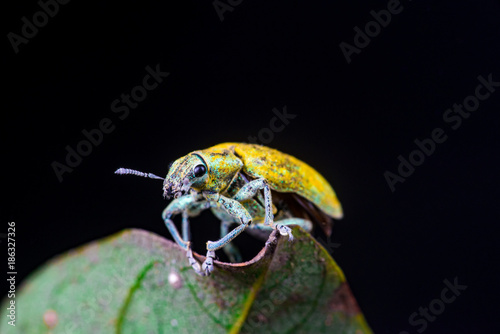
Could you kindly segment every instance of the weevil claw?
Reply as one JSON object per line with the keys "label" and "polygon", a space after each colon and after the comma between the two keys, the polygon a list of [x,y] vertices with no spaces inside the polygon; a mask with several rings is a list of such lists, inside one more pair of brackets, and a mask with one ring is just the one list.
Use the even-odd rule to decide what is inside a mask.
{"label": "weevil claw", "polygon": [[206,276],[208,276],[213,272],[214,268],[213,261],[215,257],[215,251],[214,251],[208,250],[210,251],[207,251],[206,259],[203,264],[202,267],[202,269]]}
{"label": "weevil claw", "polygon": [[201,270],[203,269],[193,256],[191,248],[188,245],[188,251],[187,249],[186,255],[188,259],[189,263],[192,267],[195,272],[201,276],[207,276],[205,272]]}
{"label": "weevil claw", "polygon": [[293,241],[294,237],[293,238],[292,230],[287,226],[280,224],[279,223],[276,227],[280,234],[284,236],[287,236],[288,234],[289,241]]}

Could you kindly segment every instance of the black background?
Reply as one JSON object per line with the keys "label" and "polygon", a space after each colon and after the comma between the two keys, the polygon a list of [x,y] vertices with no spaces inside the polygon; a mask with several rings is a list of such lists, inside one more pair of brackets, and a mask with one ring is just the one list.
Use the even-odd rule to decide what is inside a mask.
{"label": "black background", "polygon": [[[6,35],[10,32],[20,34],[23,15],[31,19],[40,8],[36,1],[11,2],[3,9],[5,69],[1,130],[2,156],[2,233],[7,233],[7,221],[16,221],[16,263],[19,281],[54,255],[127,228],[142,228],[170,238],[159,216],[167,203],[162,197],[161,182],[112,174],[120,166],[166,176],[168,163],[190,152],[227,141],[245,141],[269,125],[275,107],[297,116],[267,144],[302,159],[320,171],[333,185],[344,207],[345,219],[335,224],[332,242],[340,244],[332,254],[343,269],[368,322],[376,333],[417,332],[407,321],[410,315],[440,296],[446,278],[468,286],[428,327],[425,333],[497,333],[500,326],[498,318],[498,205],[500,181],[498,175],[500,87],[455,131],[442,119],[445,111],[474,93],[480,75],[500,82],[500,6],[498,1],[401,1],[403,10],[348,63],[339,46],[342,41],[353,45],[354,26],[362,28],[373,19],[369,12],[387,8],[387,1],[339,2],[243,1],[220,19],[211,1],[195,1],[123,3],[73,1],[60,7],[58,13],[15,53]],[[385,170],[397,173],[399,154],[407,158],[416,147],[413,140],[428,138],[434,128],[443,128],[448,138],[392,193],[384,177]],[[51,165],[55,161],[65,163],[66,145],[75,148],[84,137],[80,131],[95,129],[103,118],[111,119],[115,127],[71,173],[65,173],[60,183]],[[111,110],[110,103],[143,82],[147,66],[156,67],[171,74],[122,120]],[[218,237],[217,223],[208,212],[191,224],[198,251],[205,240]],[[240,237],[247,258],[256,254],[260,245],[247,235]]]}

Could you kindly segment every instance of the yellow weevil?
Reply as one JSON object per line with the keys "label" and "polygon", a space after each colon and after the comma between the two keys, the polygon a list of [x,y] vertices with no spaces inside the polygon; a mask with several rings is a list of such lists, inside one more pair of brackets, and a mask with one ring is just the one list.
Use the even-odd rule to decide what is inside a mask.
{"label": "yellow weevil", "polygon": [[[224,143],[202,150],[193,152],[176,160],[171,166],[165,179],[150,173],[143,173],[132,169],[120,168],[114,173],[119,174],[130,174],[164,180],[163,187],[165,198],[175,197],[163,212],[162,218],[177,244],[187,251],[187,256],[190,264],[199,275],[208,276],[214,269],[213,261],[216,250],[223,248],[232,262],[242,261],[239,252],[230,242],[245,229],[255,235],[269,234],[272,229],[277,229],[281,235],[288,236],[289,240],[294,240],[289,225],[298,225],[310,232],[315,224],[322,228],[327,235],[331,234],[332,218],[340,219],[343,215],[341,205],[329,183],[313,168],[292,156],[264,146],[241,143]],[[201,266],[194,258],[190,245],[189,218],[199,215],[202,211],[209,208],[221,221],[221,238],[216,241],[208,241],[206,259]],[[176,214],[182,214],[182,238],[171,218]],[[229,232],[229,226],[234,223],[240,224]]]}

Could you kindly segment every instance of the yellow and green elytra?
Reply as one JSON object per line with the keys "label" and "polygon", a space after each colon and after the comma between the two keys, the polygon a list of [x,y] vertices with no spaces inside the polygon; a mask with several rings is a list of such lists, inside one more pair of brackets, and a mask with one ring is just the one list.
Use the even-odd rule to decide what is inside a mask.
{"label": "yellow and green elytra", "polygon": [[[309,165],[294,157],[274,149],[259,145],[240,143],[223,143],[206,149],[192,152],[176,160],[171,166],[165,179],[150,173],[144,173],[129,169],[121,168],[114,173],[121,174],[130,174],[164,180],[163,186],[164,196],[168,198],[175,197],[164,211],[162,217],[174,240],[187,251],[189,263],[199,275],[208,276],[214,269],[215,251],[222,248],[233,262],[242,260],[238,249],[230,242],[242,232],[246,230],[254,235],[264,237],[275,229],[293,241],[293,237],[289,225],[298,225],[310,232],[314,226],[320,227],[327,235],[331,235],[332,218],[340,219],[343,215],[341,205],[333,189],[323,176]],[[201,265],[193,258],[189,238],[189,217],[197,216],[205,209],[210,209],[221,221],[221,238],[216,241],[208,241],[206,261]],[[182,214],[182,237],[179,233],[172,220],[173,215]],[[233,224],[239,225],[232,230],[228,228]]]}

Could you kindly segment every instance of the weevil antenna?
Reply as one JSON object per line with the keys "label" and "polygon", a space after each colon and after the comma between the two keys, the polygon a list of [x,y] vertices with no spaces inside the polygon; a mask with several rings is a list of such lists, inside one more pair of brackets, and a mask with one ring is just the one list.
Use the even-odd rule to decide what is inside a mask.
{"label": "weevil antenna", "polygon": [[164,180],[164,178],[158,176],[152,173],[146,173],[131,169],[125,168],[119,168],[114,172],[115,174],[124,175],[129,175],[129,174],[143,177],[148,178],[155,179]]}

